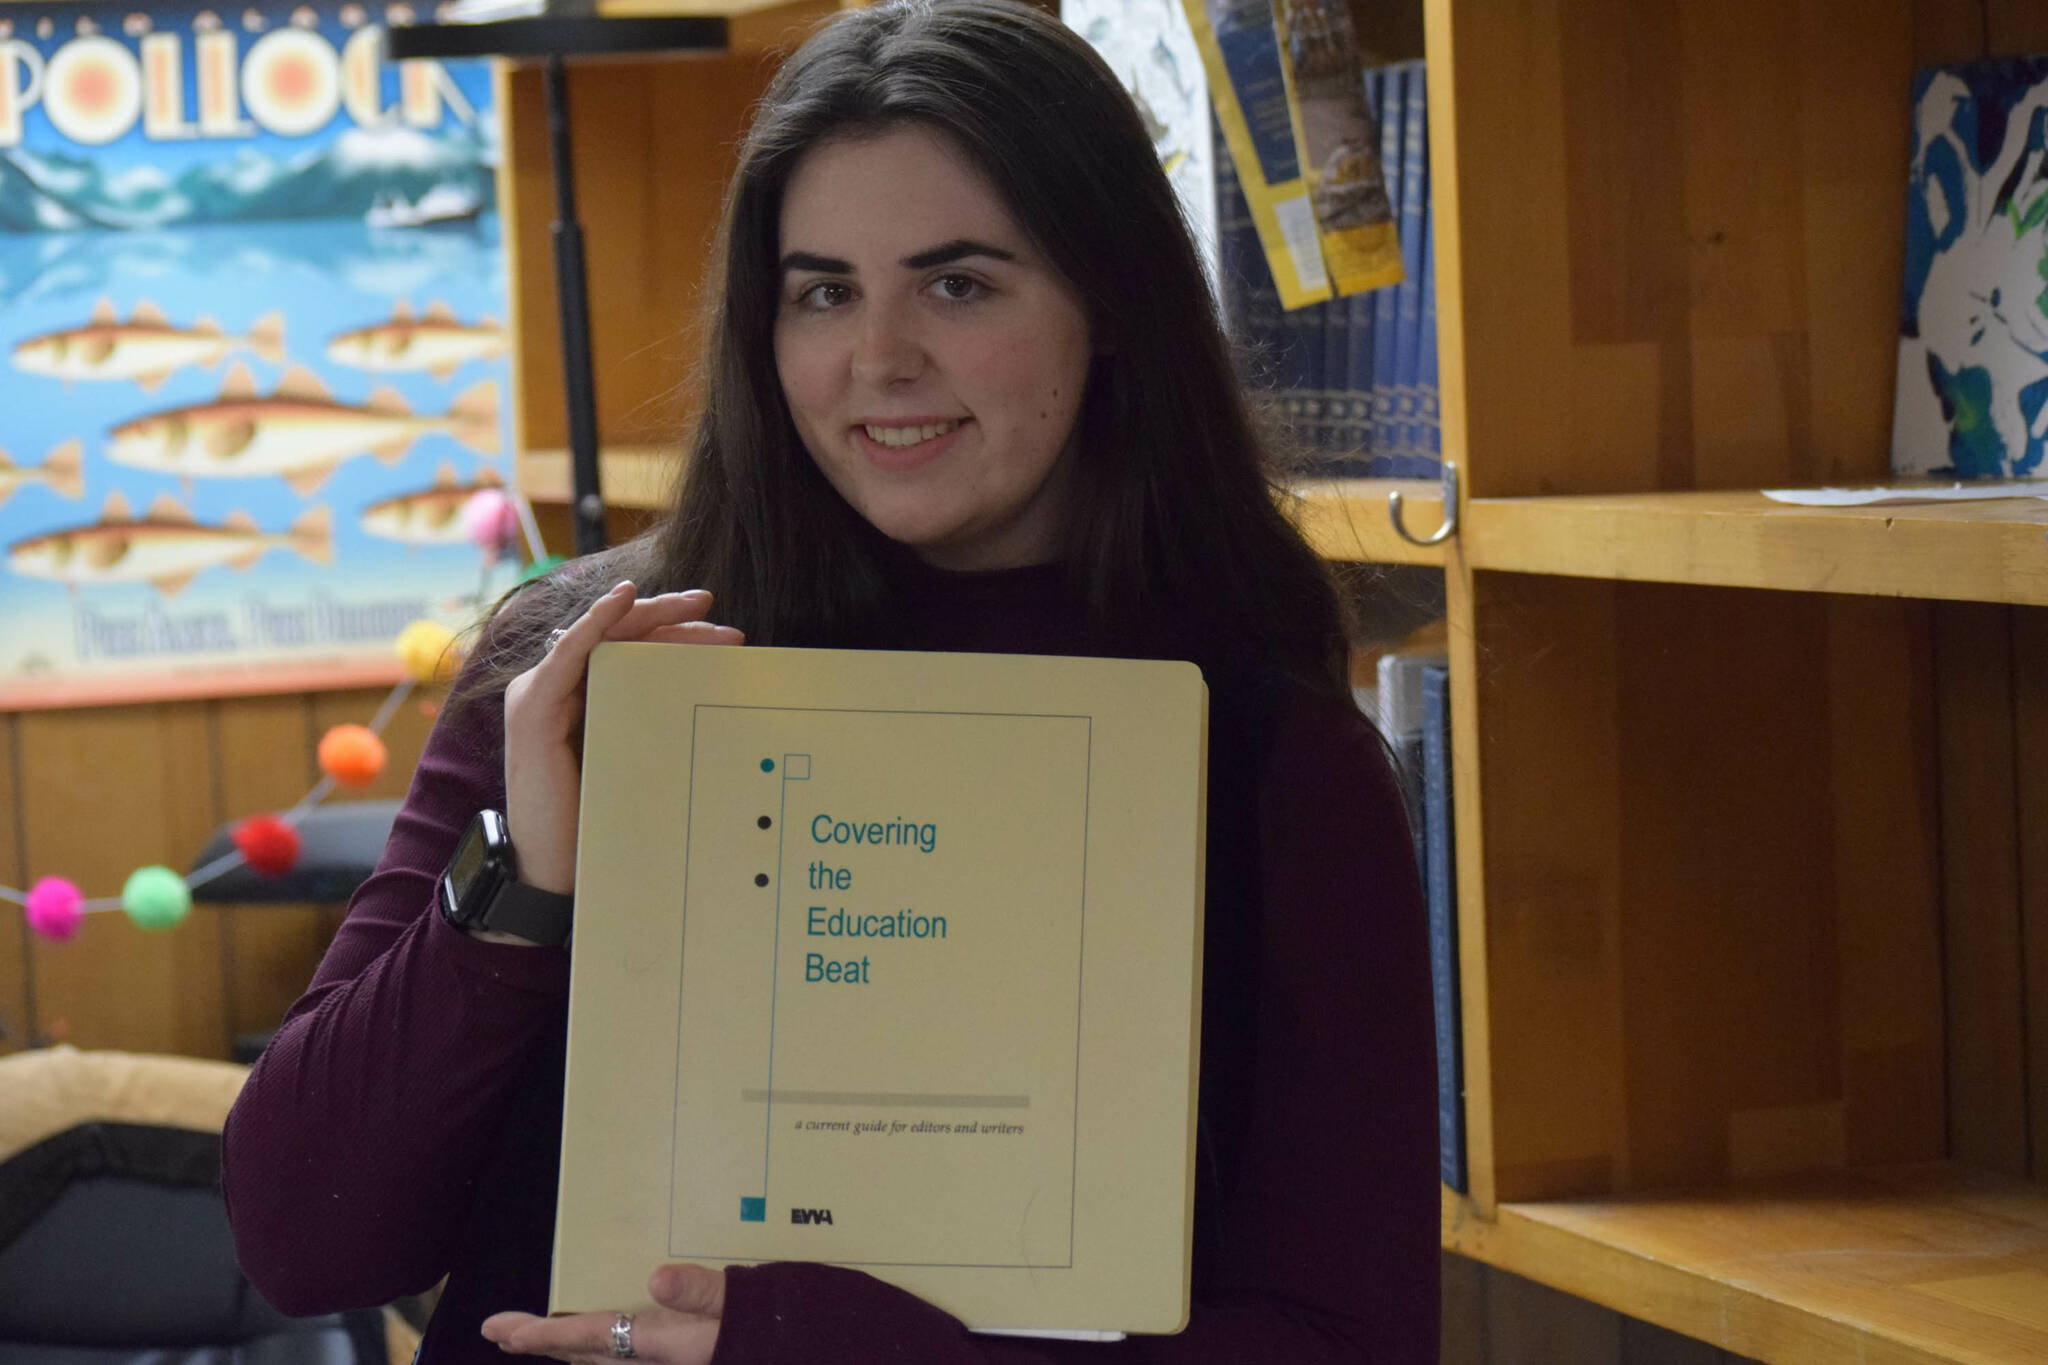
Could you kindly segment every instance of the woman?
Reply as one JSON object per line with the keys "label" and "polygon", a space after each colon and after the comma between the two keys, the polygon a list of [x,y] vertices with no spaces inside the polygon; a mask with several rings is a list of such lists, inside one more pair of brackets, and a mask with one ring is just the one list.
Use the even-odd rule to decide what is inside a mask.
{"label": "woman", "polygon": [[[1401,801],[1377,739],[1348,701],[1338,603],[1323,568],[1277,510],[1189,236],[1133,106],[1092,50],[1050,18],[1007,0],[914,0],[838,15],[783,66],[746,140],[722,226],[703,409],[675,513],[641,540],[567,567],[502,604],[427,748],[379,871],[364,885],[316,978],[254,1071],[225,1131],[225,1183],[244,1266],[259,1289],[287,1312],[380,1302],[448,1278],[421,1352],[425,1365],[519,1353],[599,1360],[629,1350],[667,1365],[810,1361],[1433,1361],[1437,1334],[1435,1125],[1424,919]],[[581,681],[599,639],[1178,657],[1199,662],[1211,687],[1210,828],[1210,844],[1193,1313],[1182,1335],[1097,1346],[977,1337],[914,1297],[855,1271],[805,1264],[650,1268],[658,1312],[544,1318],[556,1177],[568,955],[546,941],[455,925],[434,910],[436,882],[477,811],[502,809],[532,896],[566,909],[573,882]]]}

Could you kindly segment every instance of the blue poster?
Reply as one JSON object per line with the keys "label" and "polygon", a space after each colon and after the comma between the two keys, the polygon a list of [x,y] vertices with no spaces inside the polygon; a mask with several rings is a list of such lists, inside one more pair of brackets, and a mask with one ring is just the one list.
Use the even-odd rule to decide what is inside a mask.
{"label": "blue poster", "polygon": [[486,62],[385,62],[379,12],[358,4],[137,11],[90,4],[8,5],[0,29],[0,709],[316,686],[395,679],[394,636],[421,617],[461,627],[514,573],[463,535],[461,508],[478,490],[502,486],[509,398],[505,275],[494,179],[500,149]]}

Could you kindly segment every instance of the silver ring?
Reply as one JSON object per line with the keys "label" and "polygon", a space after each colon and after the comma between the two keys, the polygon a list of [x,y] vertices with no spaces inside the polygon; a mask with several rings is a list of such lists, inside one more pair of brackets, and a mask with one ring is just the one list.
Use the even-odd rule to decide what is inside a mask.
{"label": "silver ring", "polygon": [[558,627],[550,631],[546,638],[545,647],[548,652],[552,652],[567,632],[567,627]]}
{"label": "silver ring", "polygon": [[632,1341],[633,1323],[633,1315],[621,1311],[610,1328],[610,1342],[609,1353],[614,1359],[633,1359],[637,1355]]}

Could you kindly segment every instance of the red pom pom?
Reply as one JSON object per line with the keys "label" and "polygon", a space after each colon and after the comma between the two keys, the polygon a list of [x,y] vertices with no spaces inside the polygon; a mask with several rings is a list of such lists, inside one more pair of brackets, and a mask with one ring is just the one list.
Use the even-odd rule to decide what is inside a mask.
{"label": "red pom pom", "polygon": [[323,737],[318,746],[318,760],[322,771],[341,785],[352,787],[368,786],[383,772],[386,760],[386,749],[380,738],[366,727],[354,724],[342,724],[332,728]]}
{"label": "red pom pom", "polygon": [[249,817],[237,824],[232,832],[233,842],[249,866],[262,875],[272,877],[283,875],[294,867],[301,853],[302,838],[294,827],[274,815],[261,814]]}

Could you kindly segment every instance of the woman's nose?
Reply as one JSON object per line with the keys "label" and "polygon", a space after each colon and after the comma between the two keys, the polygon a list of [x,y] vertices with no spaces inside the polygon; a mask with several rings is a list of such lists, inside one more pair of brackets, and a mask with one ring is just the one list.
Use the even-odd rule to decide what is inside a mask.
{"label": "woman's nose", "polygon": [[884,303],[872,303],[865,311],[855,342],[853,369],[855,379],[864,384],[878,388],[918,377],[927,359],[923,344],[903,309]]}

